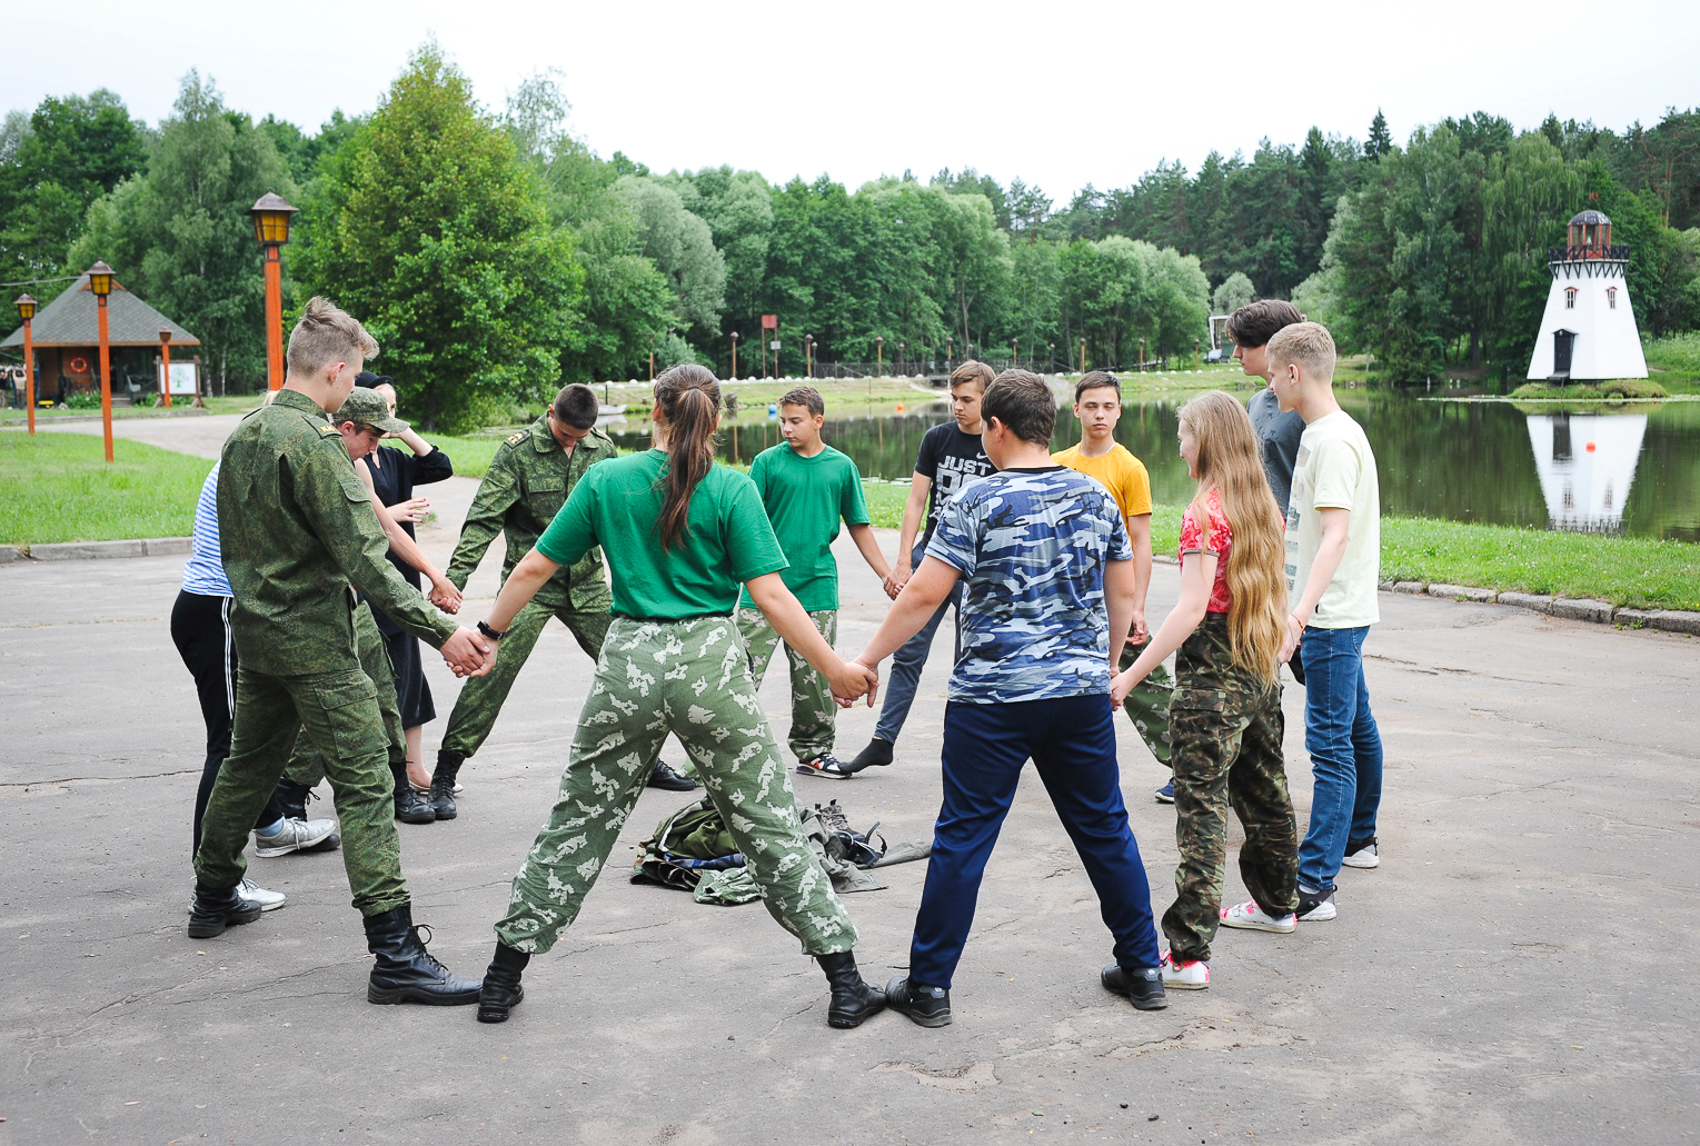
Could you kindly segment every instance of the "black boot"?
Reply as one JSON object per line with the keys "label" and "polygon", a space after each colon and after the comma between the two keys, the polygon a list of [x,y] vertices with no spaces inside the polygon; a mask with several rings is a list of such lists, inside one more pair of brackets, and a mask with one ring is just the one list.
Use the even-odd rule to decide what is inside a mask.
{"label": "black boot", "polygon": [[698,785],[697,781],[681,774],[664,761],[657,759],[646,787],[671,791],[693,791]]}
{"label": "black boot", "polygon": [[494,957],[486,971],[479,996],[478,1021],[485,1023],[498,1023],[507,1021],[511,1010],[523,1000],[524,990],[520,983],[521,973],[531,959],[529,953],[517,950],[498,941]]}
{"label": "black boot", "polygon": [[246,924],[259,917],[262,909],[260,904],[243,898],[239,894],[239,886],[222,889],[210,889],[198,883],[191,905],[188,933],[191,938],[210,938],[222,934],[229,925]]}
{"label": "black boot", "polygon": [[387,912],[364,918],[369,950],[377,957],[369,979],[368,1000],[376,1004],[393,1004],[411,1002],[443,1006],[472,1004],[478,1001],[481,982],[453,974],[426,950],[426,941],[413,924],[410,904],[404,904]]}
{"label": "black boot", "polygon": [[881,989],[865,982],[858,972],[852,951],[815,956],[825,973],[831,990],[828,1014],[828,1025],[840,1029],[854,1028],[886,1006],[886,995]]}
{"label": "black boot", "polygon": [[430,789],[429,802],[437,820],[453,820],[457,814],[454,790],[459,770],[465,758],[464,754],[448,750],[440,750]]}
{"label": "black boot", "polygon": [[311,795],[312,789],[283,776],[277,783],[276,793],[283,818],[302,820],[307,819],[306,804]]}
{"label": "black boot", "polygon": [[394,796],[395,818],[403,823],[418,824],[431,823],[437,818],[429,800],[413,789],[407,778],[405,762],[392,762],[390,766],[394,780]]}

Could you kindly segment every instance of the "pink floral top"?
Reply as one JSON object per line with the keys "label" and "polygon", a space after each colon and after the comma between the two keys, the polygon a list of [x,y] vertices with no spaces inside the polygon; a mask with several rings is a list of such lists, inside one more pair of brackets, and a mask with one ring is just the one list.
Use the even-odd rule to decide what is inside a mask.
{"label": "pink floral top", "polygon": [[1220,502],[1219,492],[1213,487],[1208,493],[1206,502],[1209,516],[1210,534],[1208,545],[1204,542],[1202,527],[1196,519],[1193,506],[1189,504],[1183,515],[1179,538],[1178,553],[1182,560],[1187,556],[1208,553],[1218,556],[1218,560],[1207,611],[1213,613],[1228,613],[1232,606],[1233,598],[1226,581],[1226,572],[1232,544],[1232,532]]}

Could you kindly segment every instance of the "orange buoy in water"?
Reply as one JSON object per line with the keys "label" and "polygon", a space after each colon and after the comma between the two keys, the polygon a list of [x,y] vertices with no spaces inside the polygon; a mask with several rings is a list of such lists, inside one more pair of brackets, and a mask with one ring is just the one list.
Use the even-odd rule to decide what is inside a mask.
{"label": "orange buoy in water", "polygon": [[904,408],[902,403],[900,401],[896,406],[896,413],[902,413]]}

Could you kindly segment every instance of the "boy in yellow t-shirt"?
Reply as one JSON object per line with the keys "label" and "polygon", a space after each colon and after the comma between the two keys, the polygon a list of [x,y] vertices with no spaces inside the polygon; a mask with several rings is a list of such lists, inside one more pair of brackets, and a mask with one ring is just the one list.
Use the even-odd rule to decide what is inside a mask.
{"label": "boy in yellow t-shirt", "polygon": [[[1076,387],[1073,411],[1082,428],[1079,445],[1053,455],[1053,460],[1097,480],[1111,492],[1123,516],[1134,548],[1135,604],[1132,629],[1119,659],[1122,670],[1131,665],[1149,636],[1145,618],[1145,605],[1152,569],[1150,522],[1153,505],[1148,474],[1142,462],[1115,440],[1114,431],[1121,413],[1119,381],[1105,371],[1093,371],[1084,375]],[[1129,693],[1123,707],[1152,754],[1167,767],[1170,761],[1168,706],[1173,684],[1167,668],[1160,666]],[[1172,780],[1155,792],[1159,802],[1174,803]]]}

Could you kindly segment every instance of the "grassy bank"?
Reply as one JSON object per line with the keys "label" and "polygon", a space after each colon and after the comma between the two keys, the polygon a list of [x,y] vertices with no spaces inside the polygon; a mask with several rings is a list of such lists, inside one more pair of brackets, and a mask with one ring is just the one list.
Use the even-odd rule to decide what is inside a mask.
{"label": "grassy bank", "polygon": [[[1384,580],[1442,583],[1567,597],[1599,599],[1630,607],[1700,610],[1700,546],[1674,541],[1660,541],[1469,524],[1418,518],[1383,518],[1381,575]],[[898,528],[909,485],[869,481],[866,486],[870,515],[876,525]],[[1153,516],[1152,536],[1154,553],[1173,555],[1178,541],[1181,506],[1159,506]]]}
{"label": "grassy bank", "polygon": [[[1700,546],[1678,542],[1595,536],[1407,518],[1389,518],[1382,521],[1382,577],[1605,600],[1632,607],[1700,610]],[[0,543],[15,544],[185,536],[191,531],[194,503],[212,462],[119,439],[113,465],[104,464],[101,439],[84,434],[0,434]],[[500,438],[432,438],[455,462],[458,474],[476,477],[484,472]],[[865,485],[870,515],[877,526],[899,528],[909,484],[870,481]],[[1173,553],[1178,537],[1180,506],[1161,506],[1153,517],[1153,546],[1158,554]]]}

